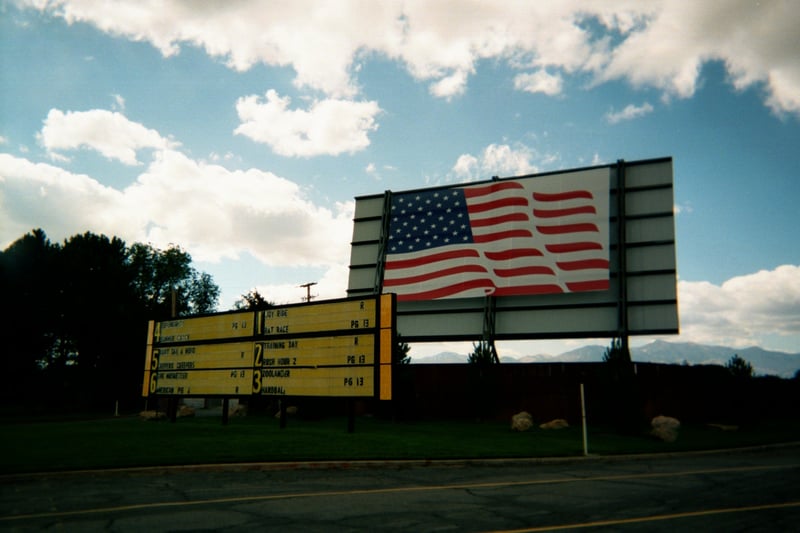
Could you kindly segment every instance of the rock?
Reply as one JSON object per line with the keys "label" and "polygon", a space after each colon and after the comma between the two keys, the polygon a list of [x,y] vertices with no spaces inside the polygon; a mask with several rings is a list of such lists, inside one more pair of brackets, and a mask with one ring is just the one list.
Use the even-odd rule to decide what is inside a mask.
{"label": "rock", "polygon": [[196,411],[194,408],[184,404],[179,406],[176,416],[179,418],[186,417],[193,417],[196,415]]}
{"label": "rock", "polygon": [[148,410],[142,411],[139,414],[140,419],[147,421],[161,420],[166,419],[166,413],[164,412],[152,410]]}
{"label": "rock", "polygon": [[247,415],[247,405],[241,404],[235,405],[237,406],[232,406],[229,410],[229,416],[236,417],[243,417]]}
{"label": "rock", "polygon": [[[297,415],[298,411],[298,407],[296,406],[287,406],[286,409],[286,415],[289,416],[293,416]],[[275,418],[280,418],[280,410],[275,414]]]}
{"label": "rock", "polygon": [[533,422],[532,417],[528,412],[523,411],[512,416],[511,423],[511,429],[514,431],[527,431],[533,426]]}
{"label": "rock", "polygon": [[569,425],[567,421],[563,419],[554,419],[554,420],[544,423],[539,426],[542,429],[563,429],[569,427]]}
{"label": "rock", "polygon": [[652,419],[651,423],[652,429],[650,433],[653,436],[665,442],[676,442],[678,435],[678,431],[680,427],[680,421],[671,417],[660,415]]}

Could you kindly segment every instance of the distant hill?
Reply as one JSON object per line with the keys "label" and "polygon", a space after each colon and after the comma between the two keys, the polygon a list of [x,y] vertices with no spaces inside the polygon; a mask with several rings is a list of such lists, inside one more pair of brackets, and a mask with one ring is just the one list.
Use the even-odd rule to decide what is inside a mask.
{"label": "distant hill", "polygon": [[[687,364],[691,365],[712,364],[725,365],[734,355],[738,355],[752,365],[757,375],[773,375],[790,378],[800,369],[800,353],[789,353],[765,350],[758,347],[738,348],[690,343],[675,343],[658,340],[643,346],[632,349],[632,357],[635,362],[651,362],[669,364]],[[501,363],[588,362],[599,362],[603,360],[603,356],[607,347],[598,345],[589,345],[556,355],[544,354],[530,355],[519,358],[501,356]],[[466,363],[468,358],[467,354],[460,354],[453,352],[443,352],[430,357],[420,358],[412,357],[412,364],[441,364]]]}

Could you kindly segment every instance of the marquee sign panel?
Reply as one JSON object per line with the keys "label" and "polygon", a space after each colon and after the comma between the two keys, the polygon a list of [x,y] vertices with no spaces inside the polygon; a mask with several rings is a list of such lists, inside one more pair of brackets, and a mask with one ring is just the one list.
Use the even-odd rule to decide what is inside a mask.
{"label": "marquee sign panel", "polygon": [[389,294],[275,307],[264,310],[216,314],[149,323],[142,396],[237,396],[256,395],[281,396],[372,397],[391,400],[391,370],[395,336],[395,296]]}

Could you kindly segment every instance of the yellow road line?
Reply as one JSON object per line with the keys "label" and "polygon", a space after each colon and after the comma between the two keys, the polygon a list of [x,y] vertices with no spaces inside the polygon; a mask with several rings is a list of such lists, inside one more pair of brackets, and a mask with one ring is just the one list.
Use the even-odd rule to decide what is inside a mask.
{"label": "yellow road line", "polygon": [[729,508],[715,509],[638,517],[633,518],[613,519],[567,524],[508,530],[499,530],[492,533],[529,533],[544,532],[586,528],[622,525],[687,518],[709,516],[724,514],[744,512],[752,512],[796,507],[800,507],[800,501]]}
{"label": "yellow road line", "polygon": [[[608,475],[587,477],[568,477],[533,480],[487,482],[475,483],[464,483],[366,489],[358,489],[274,494],[270,495],[242,496],[183,501],[157,502],[75,510],[24,514],[0,517],[0,522],[46,518],[52,518],[131,511],[172,507],[185,507],[203,505],[242,503],[301,498],[367,495],[420,492],[427,491],[487,489],[508,487],[567,483],[649,479],[725,473],[736,473],[794,468],[800,464],[735,467],[654,473]],[[538,531],[524,529],[518,531]]]}

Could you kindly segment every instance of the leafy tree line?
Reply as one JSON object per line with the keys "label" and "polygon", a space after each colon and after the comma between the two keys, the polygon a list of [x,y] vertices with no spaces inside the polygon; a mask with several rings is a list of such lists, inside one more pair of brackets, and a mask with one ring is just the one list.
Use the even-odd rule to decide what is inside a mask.
{"label": "leafy tree line", "polygon": [[118,238],[88,233],[72,236],[60,244],[51,242],[40,228],[25,235],[0,252],[0,287],[4,317],[0,322],[0,358],[4,380],[2,396],[5,405],[23,403],[33,406],[44,403],[52,407],[96,408],[111,409],[117,399],[123,407],[137,407],[141,394],[147,321],[198,313],[213,312],[217,305],[220,290],[209,274],[199,272],[192,267],[190,255],[176,246],[161,251],[148,244],[135,243],[129,246]]}

